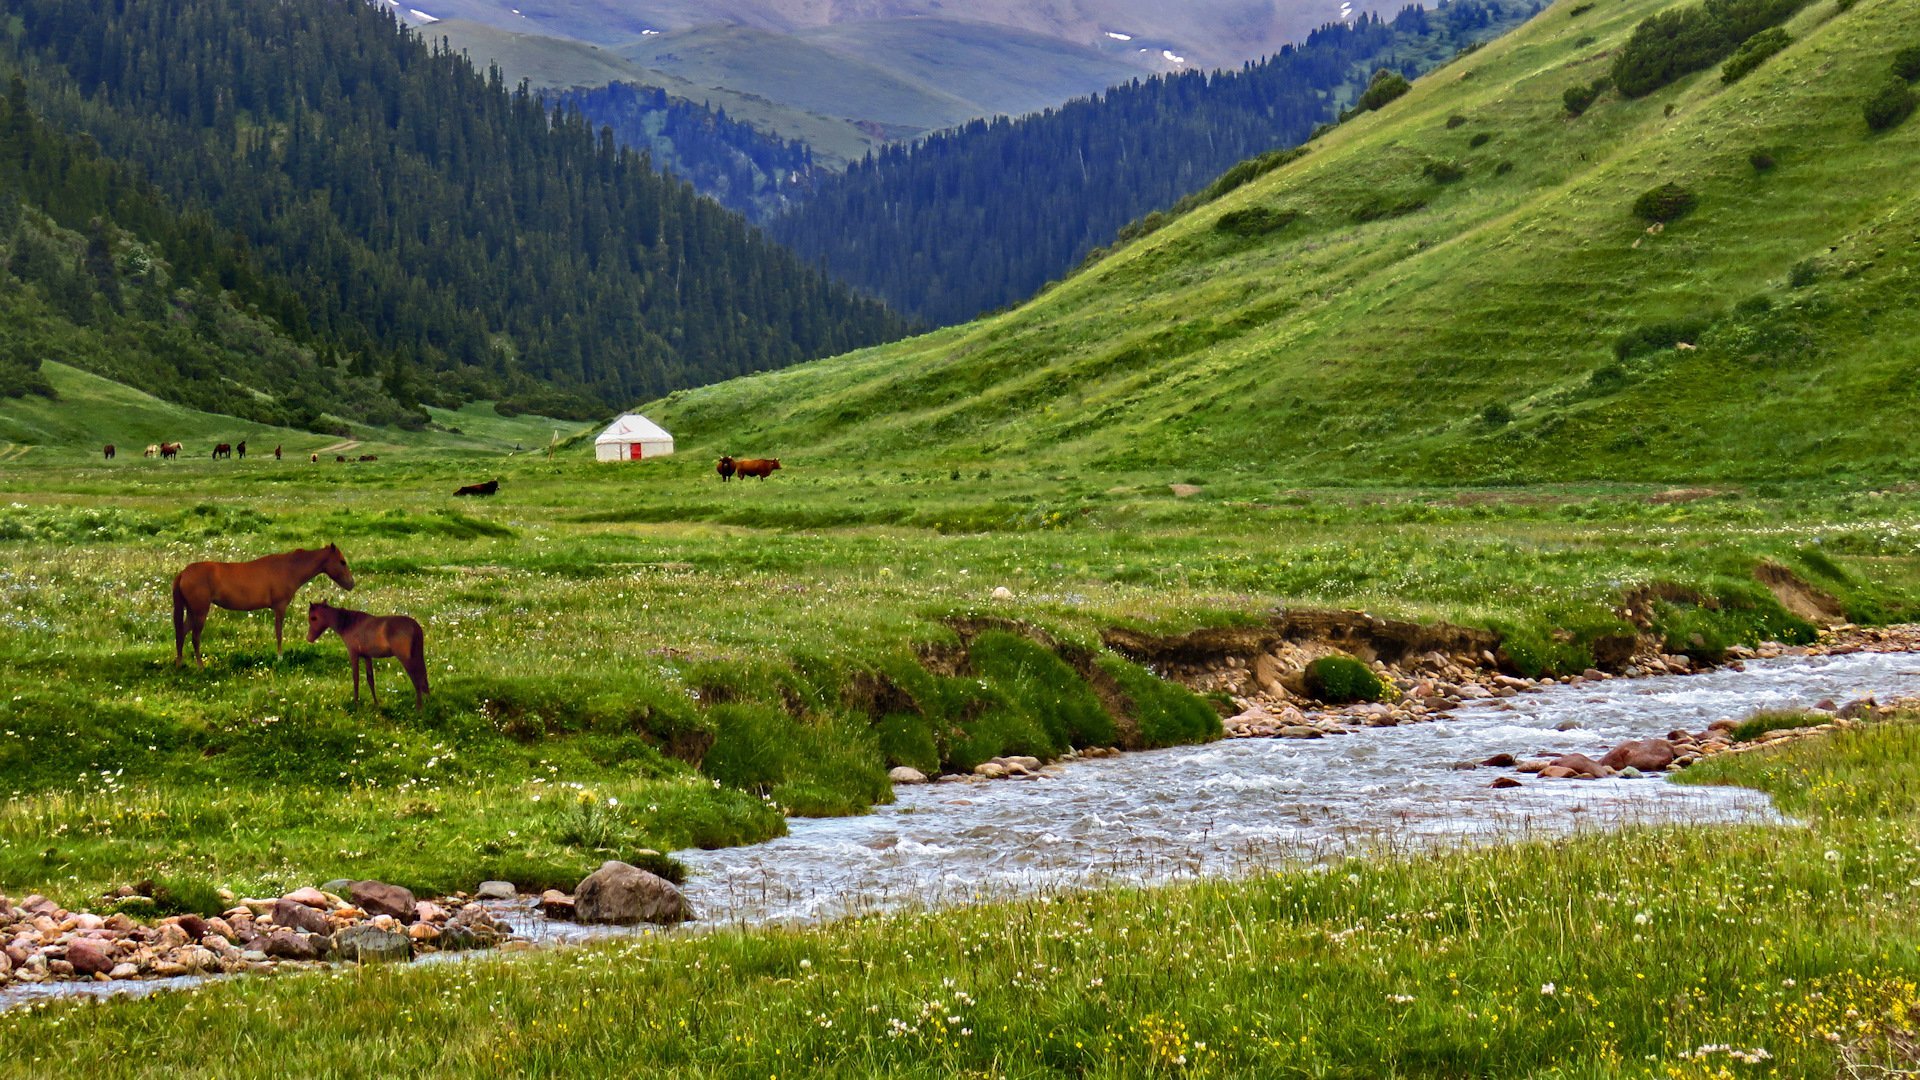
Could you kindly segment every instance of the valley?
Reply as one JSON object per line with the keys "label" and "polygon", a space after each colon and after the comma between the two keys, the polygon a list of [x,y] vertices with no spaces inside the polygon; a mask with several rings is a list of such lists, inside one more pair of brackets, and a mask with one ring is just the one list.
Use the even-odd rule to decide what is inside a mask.
{"label": "valley", "polygon": [[[84,7],[29,0],[0,29],[23,75],[0,115],[6,185],[0,375],[0,979],[22,987],[141,982],[173,971],[123,941],[223,937],[221,979],[140,1000],[48,1001],[0,1009],[0,1076],[251,1074],[1798,1077],[1902,1074],[1920,1063],[1919,718],[1920,465],[1909,440],[1919,242],[1916,0],[1559,1],[1497,38],[1373,74],[1300,148],[1271,147],[1130,224],[1071,273],[1008,309],[927,333],[498,79],[365,30],[363,8],[316,9],[320,26],[426,77],[395,82],[454,110],[462,86],[498,121],[416,125],[400,91],[361,98],[329,158],[284,153],[159,78],[84,92],[56,31]],[[682,881],[697,926],[640,925],[590,942],[453,957],[430,944],[485,881],[504,885],[519,913],[578,906],[608,862]],[[174,664],[170,582],[184,565],[332,544],[352,569],[298,591],[282,656],[267,613],[212,612],[203,667]],[[405,955],[257,974],[255,920],[319,956],[389,887],[447,901]],[[432,690],[418,708],[393,659],[378,660],[383,695],[357,705],[341,639],[299,634],[310,601],[419,620]],[[136,173],[133,96],[164,104],[212,164]],[[673,455],[599,463],[592,442],[613,409],[640,411],[674,434]],[[379,159],[447,195],[448,217],[378,186],[330,190],[316,161],[364,179]],[[320,293],[309,240],[387,276]],[[328,119],[331,70],[316,66],[280,136]],[[1682,767],[1599,764],[1628,742]],[[767,34],[813,34],[824,15],[798,7]],[[721,454],[780,464],[722,482]]]}

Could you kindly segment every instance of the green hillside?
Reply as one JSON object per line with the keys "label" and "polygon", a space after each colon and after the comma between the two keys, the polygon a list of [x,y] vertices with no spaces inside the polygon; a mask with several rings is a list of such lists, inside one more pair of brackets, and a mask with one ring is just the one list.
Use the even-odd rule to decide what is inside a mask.
{"label": "green hillside", "polygon": [[[1871,133],[1862,106],[1887,83],[1893,54],[1920,41],[1920,3],[1910,0],[1820,1],[1788,22],[1789,46],[1730,86],[1714,67],[1632,100],[1606,91],[1579,117],[1568,116],[1564,92],[1605,76],[1635,26],[1670,0],[1565,0],[1514,33],[1419,80],[1408,95],[1325,134],[1304,157],[1183,216],[1007,314],[903,343],[673,396],[655,406],[667,426],[718,448],[961,462],[1001,458],[1116,470],[1143,467],[1275,474],[1289,481],[1737,478],[1851,472],[1879,477],[1920,473],[1907,422],[1920,398],[1920,316],[1909,303],[1920,267],[1919,121]],[[1694,195],[1696,209],[1661,229],[1635,215],[1636,198],[1669,182]]]}
{"label": "green hillside", "polygon": [[40,368],[56,397],[32,395],[6,401],[0,412],[0,460],[31,465],[97,459],[104,444],[115,443],[120,463],[140,458],[146,445],[166,441],[182,442],[185,457],[206,457],[213,443],[248,441],[254,453],[269,453],[278,444],[289,457],[304,458],[310,453],[352,442],[353,455],[430,448],[441,451],[496,452],[520,446],[544,447],[556,429],[571,434],[579,424],[531,415],[503,418],[486,402],[471,403],[457,410],[428,408],[434,424],[423,432],[352,424],[351,434],[345,437],[272,426],[188,408],[64,364],[48,361]]}
{"label": "green hillside", "polygon": [[821,164],[837,170],[882,142],[847,119],[809,113],[750,93],[692,82],[675,74],[635,63],[610,50],[582,42],[535,33],[515,33],[481,23],[462,20],[442,20],[421,32],[429,40],[467,54],[477,66],[498,65],[509,82],[525,81],[540,89],[564,89],[624,82],[663,88],[671,95],[719,109],[769,135],[798,139],[810,145]]}

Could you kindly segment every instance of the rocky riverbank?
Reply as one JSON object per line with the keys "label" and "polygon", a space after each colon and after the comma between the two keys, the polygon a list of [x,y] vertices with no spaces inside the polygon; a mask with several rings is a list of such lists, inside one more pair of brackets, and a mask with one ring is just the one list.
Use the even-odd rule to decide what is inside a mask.
{"label": "rocky riverbank", "polygon": [[[408,889],[380,882],[340,880],[270,898],[238,899],[217,917],[186,914],[141,921],[123,910],[105,914],[66,910],[44,896],[32,895],[16,903],[0,895],[0,992],[10,985],[252,974],[346,963],[402,962],[440,952],[531,947],[490,911],[487,901],[512,900],[518,892],[510,882],[485,882],[473,893],[419,901]],[[675,923],[692,917],[692,909],[676,886],[656,874],[612,860],[587,876],[571,894],[549,889],[539,903],[547,917],[606,924]],[[141,898],[131,887],[113,900],[136,908]]]}
{"label": "rocky riverbank", "polygon": [[[1364,727],[1389,727],[1435,720],[1467,703],[1507,698],[1551,685],[1574,685],[1625,678],[1693,674],[1713,668],[1688,656],[1643,649],[1616,673],[1591,668],[1578,675],[1533,679],[1501,672],[1493,651],[1451,654],[1432,651],[1391,664],[1376,660],[1369,665],[1396,694],[1393,700],[1336,706],[1314,702],[1305,692],[1301,674],[1312,661],[1337,651],[1327,646],[1288,643],[1247,663],[1230,657],[1224,671],[1189,674],[1187,681],[1197,689],[1228,693],[1240,711],[1223,721],[1227,738],[1313,738],[1347,734]],[[1809,646],[1775,642],[1730,648],[1722,665],[1737,670],[1749,659],[1920,651],[1920,625],[1865,627],[1844,625],[1830,628]],[[1710,731],[1694,737],[1700,751],[1713,742]]]}

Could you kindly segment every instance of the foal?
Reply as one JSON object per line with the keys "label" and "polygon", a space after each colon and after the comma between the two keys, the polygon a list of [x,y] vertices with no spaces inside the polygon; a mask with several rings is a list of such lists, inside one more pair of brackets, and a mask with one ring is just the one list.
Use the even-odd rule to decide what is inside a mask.
{"label": "foal", "polygon": [[405,615],[376,616],[363,612],[333,607],[323,602],[316,602],[309,605],[309,643],[317,642],[327,629],[333,629],[346,645],[354,670],[354,703],[359,703],[360,662],[365,659],[367,687],[376,708],[378,700],[373,677],[374,658],[396,657],[416,688],[416,708],[422,707],[429,691],[424,656],[424,630],[417,621]]}

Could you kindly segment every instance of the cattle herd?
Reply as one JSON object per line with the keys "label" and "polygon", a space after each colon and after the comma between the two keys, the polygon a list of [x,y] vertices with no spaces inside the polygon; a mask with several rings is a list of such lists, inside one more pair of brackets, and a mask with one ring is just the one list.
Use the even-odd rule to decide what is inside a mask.
{"label": "cattle herd", "polygon": [[[728,455],[718,458],[716,472],[723,483],[736,477],[766,479],[775,471],[782,468],[780,460],[773,458],[737,458]],[[237,458],[244,460],[247,455],[247,443],[242,440],[236,443],[217,442],[210,453],[213,460]],[[147,445],[144,457],[172,460],[182,452],[183,444],[175,441]],[[461,486],[453,493],[457,496],[491,496],[498,491],[499,479]],[[113,460],[116,455],[116,445],[108,442],[103,448],[104,459]],[[378,455],[364,454],[357,457],[358,462],[375,462]],[[276,445],[271,454],[276,461],[283,458],[282,446]],[[317,463],[322,459],[318,451],[309,454],[309,463]],[[335,454],[335,462],[344,463],[350,460],[345,454]]]}

